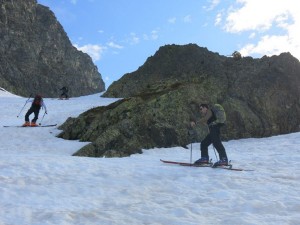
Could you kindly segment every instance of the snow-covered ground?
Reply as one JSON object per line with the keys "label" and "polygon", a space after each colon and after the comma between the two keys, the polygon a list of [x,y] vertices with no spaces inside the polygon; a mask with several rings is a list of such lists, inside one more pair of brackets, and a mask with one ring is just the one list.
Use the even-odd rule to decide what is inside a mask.
{"label": "snow-covered ground", "polygon": [[[6,125],[21,125],[24,121],[24,115],[29,107],[28,103],[21,115],[17,117],[26,100],[0,90],[0,216],[0,225],[86,225],[90,224],[109,225],[221,225],[270,225],[300,225],[300,133],[296,133],[261,139],[247,139],[224,142],[227,152],[234,166],[254,170],[241,172],[218,169],[184,167],[160,163],[160,159],[189,162],[191,150],[179,147],[173,148],[144,150],[144,154],[139,154],[124,158],[88,158],[70,156],[87,143],[63,140],[55,137],[60,131],[56,127],[34,128],[2,127]],[[76,116],[90,108],[111,103],[117,99],[100,98],[98,94],[63,101],[56,99],[45,99],[48,111],[41,124],[62,124],[67,118]],[[199,143],[194,143],[192,147],[193,161],[200,157]],[[215,156],[211,147],[210,156],[215,160]],[[40,120],[45,112],[40,111]]]}

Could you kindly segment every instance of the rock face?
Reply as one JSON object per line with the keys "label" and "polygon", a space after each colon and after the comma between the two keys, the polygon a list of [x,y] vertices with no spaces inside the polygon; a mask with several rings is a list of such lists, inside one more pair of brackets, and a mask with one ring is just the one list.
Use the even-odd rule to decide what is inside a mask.
{"label": "rock face", "polygon": [[207,135],[207,126],[198,126],[196,139],[192,140],[188,133],[191,118],[200,117],[196,106],[200,103],[219,103],[223,105],[227,113],[227,123],[223,130],[223,139],[234,139],[250,137],[263,137],[299,131],[300,119],[300,64],[298,60],[288,53],[283,53],[279,56],[265,57],[254,59],[249,57],[238,59],[225,57],[191,44],[186,46],[168,45],[160,48],[155,55],[151,57],[135,72],[127,74],[109,88],[105,95],[111,97],[126,97],[108,106],[92,109],[75,119],[71,118],[61,127],[63,131],[59,136],[68,139],[76,139],[93,142],[78,151],[75,155],[103,157],[126,156],[148,148],[186,145],[192,141],[200,141]]}
{"label": "rock face", "polygon": [[47,7],[37,4],[36,0],[0,0],[1,5],[0,12],[0,87],[19,95],[27,96],[32,93],[39,93],[46,97],[57,97],[59,93],[59,89],[63,86],[69,86],[71,96],[78,96],[90,94],[105,90],[105,86],[100,74],[89,56],[73,47],[62,27],[56,19],[54,15]]}

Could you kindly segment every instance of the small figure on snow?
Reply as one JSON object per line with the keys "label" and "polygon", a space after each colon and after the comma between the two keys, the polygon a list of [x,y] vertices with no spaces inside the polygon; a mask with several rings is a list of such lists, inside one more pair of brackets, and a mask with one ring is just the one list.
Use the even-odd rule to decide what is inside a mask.
{"label": "small figure on snow", "polygon": [[[37,121],[40,109],[42,108],[44,109],[46,114],[47,114],[47,109],[42,97],[42,96],[37,94],[33,100],[28,100],[27,99],[26,104],[29,102],[32,102],[31,106],[27,112],[25,116],[25,123],[23,125],[24,127],[29,126],[33,126],[31,127],[37,126],[36,121]],[[29,120],[29,116],[33,113],[34,113],[34,117],[31,122],[30,124]]]}
{"label": "small figure on snow", "polygon": [[69,98],[68,93],[68,88],[64,86],[65,87],[63,87],[60,89],[62,92],[61,96],[60,94],[60,99],[68,99]]}
{"label": "small figure on snow", "polygon": [[[201,158],[196,161],[195,164],[208,164],[209,162],[208,146],[211,144],[215,147],[219,155],[219,161],[214,164],[214,166],[228,166],[228,160],[227,156],[226,151],[221,141],[220,136],[220,128],[223,126],[226,119],[226,115],[224,109],[221,105],[217,104],[210,108],[208,104],[200,104],[199,109],[202,115],[202,117],[198,123],[203,123],[208,125],[209,130],[209,134],[203,139],[200,146],[201,152]],[[191,125],[193,128],[196,124],[196,121],[191,121]]]}

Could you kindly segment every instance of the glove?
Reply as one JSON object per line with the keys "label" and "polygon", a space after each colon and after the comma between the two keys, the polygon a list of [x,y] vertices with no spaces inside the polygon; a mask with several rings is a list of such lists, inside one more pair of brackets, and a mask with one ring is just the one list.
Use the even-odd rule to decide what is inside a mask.
{"label": "glove", "polygon": [[195,130],[188,130],[188,135],[191,136],[195,135],[196,131],[195,133]]}
{"label": "glove", "polygon": [[193,121],[190,122],[191,127],[193,127],[197,124]]}

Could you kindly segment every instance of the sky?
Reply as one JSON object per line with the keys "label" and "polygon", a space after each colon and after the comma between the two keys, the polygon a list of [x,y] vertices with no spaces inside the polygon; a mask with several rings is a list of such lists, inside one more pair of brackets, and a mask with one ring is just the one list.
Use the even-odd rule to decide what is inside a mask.
{"label": "sky", "polygon": [[[142,225],[282,225],[299,225],[300,197],[299,193],[300,181],[300,132],[258,139],[253,138],[227,141],[223,143],[234,168],[243,168],[255,171],[234,171],[208,168],[186,167],[161,163],[159,159],[186,162],[194,161],[200,157],[200,143],[189,144],[187,150],[181,147],[144,149],[142,154],[137,154],[122,158],[95,158],[70,156],[88,143],[75,140],[66,140],[56,137],[61,131],[57,128],[69,117],[75,117],[93,107],[107,105],[117,100],[110,98],[101,98],[99,94],[61,100],[54,98],[44,98],[48,113],[42,121],[43,110],[41,110],[38,123],[47,124],[57,124],[57,127],[2,127],[6,125],[21,125],[24,121],[24,116],[31,104],[26,105],[19,118],[16,118],[27,99],[13,95],[0,89],[0,216],[0,225]],[[217,161],[211,146],[209,151],[212,161]]]}
{"label": "sky", "polygon": [[163,45],[170,44],[177,44],[182,45],[194,43],[209,50],[229,57],[234,51],[238,51],[244,56],[251,56],[255,58],[259,58],[265,55],[269,56],[278,55],[283,52],[289,52],[300,60],[300,8],[297,0],[159,0],[146,1],[136,0],[37,0],[41,4],[47,6],[54,12],[58,20],[62,25],[72,43],[75,47],[91,56],[107,87],[113,82],[119,79],[125,74],[136,70]]}

